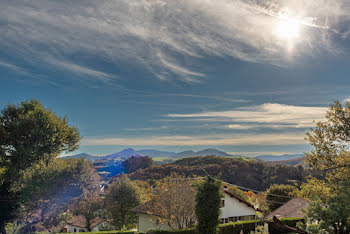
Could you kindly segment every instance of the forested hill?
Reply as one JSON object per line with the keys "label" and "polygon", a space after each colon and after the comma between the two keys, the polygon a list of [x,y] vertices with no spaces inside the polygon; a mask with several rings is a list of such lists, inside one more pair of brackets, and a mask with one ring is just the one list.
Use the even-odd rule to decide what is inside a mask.
{"label": "forested hill", "polygon": [[292,184],[303,181],[306,175],[306,171],[300,166],[295,167],[284,165],[273,165],[257,161],[214,156],[207,156],[205,157],[199,157],[185,158],[178,160],[173,163],[162,165],[154,165],[148,168],[139,170],[128,175],[132,179],[139,179],[143,180],[154,179],[154,180],[162,178],[169,175],[174,172],[188,176],[205,176],[204,170],[211,175],[220,177],[224,181],[241,186],[252,188],[258,190],[265,190],[272,184]]}

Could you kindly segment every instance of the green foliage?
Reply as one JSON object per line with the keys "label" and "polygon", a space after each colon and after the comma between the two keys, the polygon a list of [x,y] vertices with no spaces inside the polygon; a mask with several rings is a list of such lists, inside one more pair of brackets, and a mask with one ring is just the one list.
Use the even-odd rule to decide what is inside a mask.
{"label": "green foliage", "polygon": [[122,229],[127,228],[125,229],[135,228],[137,221],[137,215],[130,210],[140,204],[139,198],[136,190],[130,181],[130,180],[125,177],[121,177],[116,180],[108,189],[105,198],[107,212],[110,217],[113,221],[113,225],[114,225],[116,229]]}
{"label": "green foliage", "polygon": [[80,140],[80,136],[77,128],[69,126],[66,117],[62,118],[58,116],[50,110],[45,108],[38,100],[25,101],[17,105],[10,104],[1,111],[0,118],[0,195],[1,199],[0,203],[0,232],[4,232],[5,222],[9,221],[17,216],[15,212],[20,206],[21,202],[28,193],[19,189],[21,185],[14,186],[14,182],[21,180],[26,170],[33,167],[37,164],[43,165],[38,170],[48,165],[59,155],[64,151],[68,152],[73,151],[78,148],[78,144]]}
{"label": "green foliage", "polygon": [[[274,184],[270,186],[270,187],[266,192],[266,200],[269,210],[272,211],[278,208],[291,199],[292,198],[287,198],[293,196],[295,191],[296,191],[296,187],[289,185],[278,184]],[[274,196],[274,195],[278,195],[279,196]]]}
{"label": "green foliage", "polygon": [[[346,229],[348,233],[350,229],[349,219],[350,221],[350,152],[349,148],[350,136],[350,102],[345,102],[344,106],[338,101],[329,107],[326,116],[326,120],[317,122],[316,127],[306,134],[306,138],[313,147],[313,150],[307,154],[307,161],[311,170],[320,172],[323,181],[313,178],[308,180],[308,183],[302,185],[300,192],[304,197],[314,201],[307,214],[309,219],[313,221],[317,221],[317,225],[306,225],[306,229],[315,229],[319,234],[325,231],[336,233],[343,233]],[[311,193],[307,190],[313,189]]]}
{"label": "green foliage", "polygon": [[196,197],[196,206],[195,210],[198,221],[198,229],[199,233],[204,234],[213,234],[216,232],[216,228],[219,222],[219,218],[221,205],[222,192],[221,194],[222,182],[211,177],[207,177],[205,180],[198,185],[198,189]]}
{"label": "green foliage", "polygon": [[350,180],[345,180],[340,183],[336,193],[332,193],[326,198],[321,201],[321,199],[317,198],[314,203],[308,211],[308,218],[312,221],[317,221],[321,229],[327,230],[329,232],[339,233],[343,233],[345,230],[349,231],[350,229]]}
{"label": "green foliage", "polygon": [[317,122],[316,127],[306,134],[306,138],[314,148],[311,152],[307,154],[307,162],[312,170],[320,170],[326,172],[329,180],[337,182],[337,180],[346,178],[350,180],[350,153],[348,144],[350,140],[350,102],[346,102],[343,107],[338,101],[329,107],[326,116],[326,121]]}
{"label": "green foliage", "polygon": [[206,176],[203,170],[204,168],[210,176],[218,177],[224,181],[229,183],[264,191],[272,184],[292,184],[291,180],[301,183],[304,179],[306,173],[302,167],[297,167],[282,165],[273,165],[253,160],[249,161],[245,160],[225,157],[209,156],[204,157],[196,157],[180,159],[172,163],[161,165],[154,165],[148,168],[134,172],[128,175],[130,179],[149,180],[158,180],[175,173],[183,175],[186,177],[201,176]]}
{"label": "green foliage", "polygon": [[[94,170],[89,162],[83,159],[71,159],[67,160],[63,159],[56,159],[47,166],[41,164],[37,164],[25,170],[17,181],[13,183],[12,190],[13,193],[20,193],[21,208],[18,212],[18,217],[33,223],[39,222],[42,226],[42,228],[49,228],[58,225],[62,220],[60,214],[71,207],[72,202],[88,191],[98,191],[98,178]],[[41,216],[30,216],[34,211],[42,211]],[[30,227],[22,227],[26,228]]]}
{"label": "green foliage", "polygon": [[96,232],[85,232],[85,234],[135,234],[135,232],[133,231],[100,231]]}
{"label": "green foliage", "polygon": [[308,200],[312,201],[316,198],[322,199],[326,199],[330,194],[330,189],[326,181],[311,177],[309,178],[308,178],[306,183],[302,184],[299,189],[300,190],[297,190],[296,194],[298,197],[302,197]]}
{"label": "green foliage", "polygon": [[190,229],[174,230],[153,230],[146,233],[149,234],[170,234],[174,233],[187,234],[198,234],[198,230],[194,228],[192,228]]}
{"label": "green foliage", "polygon": [[219,234],[240,234],[242,229],[243,233],[250,233],[251,231],[255,231],[256,225],[260,224],[262,222],[259,220],[250,220],[248,221],[233,222],[231,223],[221,224],[217,227],[219,227]]}

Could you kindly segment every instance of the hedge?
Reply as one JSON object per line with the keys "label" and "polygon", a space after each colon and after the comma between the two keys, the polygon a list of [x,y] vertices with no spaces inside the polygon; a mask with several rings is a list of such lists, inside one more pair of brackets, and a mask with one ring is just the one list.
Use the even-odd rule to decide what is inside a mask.
{"label": "hedge", "polygon": [[[217,232],[219,234],[240,234],[241,230],[243,230],[243,233],[247,234],[251,232],[251,231],[255,231],[256,224],[261,224],[261,220],[252,220],[248,221],[244,221],[234,222],[223,224],[218,225]],[[198,234],[198,232],[196,228],[190,228],[192,229],[174,230],[156,230],[148,231],[147,234],[194,234]]]}
{"label": "hedge", "polygon": [[[274,223],[273,220],[265,220],[267,221],[264,221],[268,223],[269,233],[272,234],[286,233],[290,232],[290,231],[279,228],[279,226]],[[296,227],[296,224],[299,222],[304,222],[306,221],[302,218],[283,218],[285,219],[280,219],[281,222],[288,226],[292,227]]]}
{"label": "hedge", "polygon": [[86,234],[133,234],[136,232],[132,231],[100,231],[96,232],[83,232]]}
{"label": "hedge", "polygon": [[177,233],[182,234],[198,234],[198,232],[196,228],[189,228],[191,229],[175,230],[156,230],[148,231],[147,234],[173,234]]}
{"label": "hedge", "polygon": [[259,220],[250,220],[248,221],[242,221],[229,223],[223,224],[221,224],[218,226],[219,232],[217,233],[222,234],[240,234],[242,229],[244,234],[249,233],[252,231],[255,231],[256,226],[262,222]]}

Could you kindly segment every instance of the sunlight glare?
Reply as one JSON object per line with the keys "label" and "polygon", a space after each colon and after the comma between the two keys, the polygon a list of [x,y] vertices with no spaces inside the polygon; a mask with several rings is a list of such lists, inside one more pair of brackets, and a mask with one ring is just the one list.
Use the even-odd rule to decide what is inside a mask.
{"label": "sunlight glare", "polygon": [[299,23],[295,20],[287,19],[280,20],[277,24],[276,31],[277,36],[278,36],[285,39],[293,39],[299,37],[300,27]]}

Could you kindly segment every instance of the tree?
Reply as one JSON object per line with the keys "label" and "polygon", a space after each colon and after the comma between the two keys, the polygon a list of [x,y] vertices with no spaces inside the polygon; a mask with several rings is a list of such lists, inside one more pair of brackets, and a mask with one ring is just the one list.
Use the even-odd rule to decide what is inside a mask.
{"label": "tree", "polygon": [[219,219],[221,204],[222,193],[221,192],[222,186],[222,182],[218,180],[211,177],[207,177],[203,182],[199,184],[197,191],[196,200],[196,205],[195,209],[198,222],[198,229],[199,233],[204,234],[212,234],[216,233],[216,228],[219,223]]}
{"label": "tree", "polygon": [[328,179],[336,182],[344,178],[350,179],[350,153],[349,149],[350,135],[350,101],[345,102],[344,108],[340,102],[337,101],[330,106],[326,114],[326,120],[317,122],[316,127],[306,134],[306,139],[314,148],[310,153],[306,154],[307,162],[311,170],[319,170],[325,172]]}
{"label": "tree", "polygon": [[310,208],[307,213],[308,217],[311,222],[313,221],[318,224],[320,230],[325,230],[330,233],[334,233],[338,234],[349,233],[350,229],[350,180],[343,180],[338,186],[337,193],[332,193],[327,197],[323,199],[316,197],[314,204]]}
{"label": "tree", "polygon": [[291,185],[278,184],[274,184],[270,186],[270,187],[266,192],[266,199],[267,205],[270,211],[272,211],[278,208],[290,200],[297,188]]}
{"label": "tree", "polygon": [[[349,149],[350,135],[350,102],[348,101],[343,105],[337,101],[330,106],[327,112],[325,121],[320,121],[316,123],[316,127],[306,134],[306,138],[313,147],[312,151],[306,155],[308,165],[312,171],[321,172],[322,180],[314,178],[310,178],[306,184],[302,185],[300,193],[306,198],[312,201],[308,214],[308,218],[317,222],[321,229],[328,230],[335,233],[349,233],[350,228],[349,224],[350,204],[349,190],[350,176],[350,153]],[[311,193],[307,190],[314,189]]]}
{"label": "tree", "polygon": [[103,212],[102,213],[103,205],[103,200],[101,197],[100,198],[96,192],[86,192],[86,193],[82,195],[79,199],[74,205],[72,209],[73,213],[73,214],[78,215],[85,217],[86,221],[86,227],[90,232],[91,230],[91,221],[95,218],[100,216]]}
{"label": "tree", "polygon": [[73,151],[78,148],[78,144],[80,140],[80,136],[77,128],[69,126],[66,117],[62,118],[58,116],[50,110],[45,108],[38,100],[31,100],[25,101],[17,105],[10,104],[1,111],[0,118],[0,183],[0,233],[6,233],[5,228],[6,223],[17,216],[15,210],[19,207],[20,203],[21,192],[12,193],[12,188],[13,182],[17,181],[26,169],[43,162],[44,166],[48,166],[50,162],[64,151],[69,152]]}
{"label": "tree", "polygon": [[195,198],[196,190],[193,185],[193,181],[183,176],[180,176],[176,174],[172,174],[172,175],[161,180],[156,182],[155,187],[155,191],[150,203],[154,210],[157,210],[157,214],[161,222],[167,223],[173,229],[180,229],[189,228],[194,226],[196,220],[195,211]]}
{"label": "tree", "polygon": [[116,229],[120,229],[127,228],[127,229],[135,227],[137,221],[137,217],[135,213],[130,210],[138,205],[139,205],[139,200],[138,195],[136,190],[133,186],[129,179],[124,176],[119,178],[115,182],[110,185],[108,189],[105,197],[105,201],[107,213],[112,220],[114,225]]}
{"label": "tree", "polygon": [[18,219],[22,220],[23,226],[22,231],[37,229],[39,223],[40,230],[46,230],[59,224],[61,220],[60,214],[70,208],[84,194],[91,194],[99,192],[98,177],[90,163],[84,159],[56,159],[46,167],[44,163],[35,165],[22,172],[18,181],[12,183],[11,192],[21,194],[20,198],[21,206],[16,210]]}

